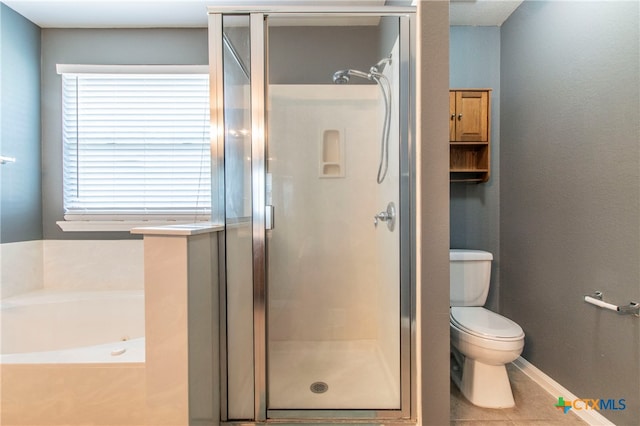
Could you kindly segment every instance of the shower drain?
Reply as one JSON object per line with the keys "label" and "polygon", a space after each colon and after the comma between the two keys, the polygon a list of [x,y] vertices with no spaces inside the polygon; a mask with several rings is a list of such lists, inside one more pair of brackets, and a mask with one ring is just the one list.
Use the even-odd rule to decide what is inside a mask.
{"label": "shower drain", "polygon": [[313,393],[319,394],[327,392],[328,388],[328,384],[323,382],[315,382],[311,384],[310,389]]}

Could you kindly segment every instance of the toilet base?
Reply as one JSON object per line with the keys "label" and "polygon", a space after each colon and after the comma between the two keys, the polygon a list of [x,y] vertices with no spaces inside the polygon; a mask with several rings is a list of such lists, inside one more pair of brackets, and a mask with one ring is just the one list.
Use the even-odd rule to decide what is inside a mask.
{"label": "toilet base", "polygon": [[[477,406],[487,408],[510,408],[515,406],[513,395],[505,365],[489,365],[464,357],[456,356],[454,361],[462,361],[462,367],[456,362],[452,362],[451,373],[451,377],[462,393],[471,403]],[[464,358],[463,362],[460,358]]]}

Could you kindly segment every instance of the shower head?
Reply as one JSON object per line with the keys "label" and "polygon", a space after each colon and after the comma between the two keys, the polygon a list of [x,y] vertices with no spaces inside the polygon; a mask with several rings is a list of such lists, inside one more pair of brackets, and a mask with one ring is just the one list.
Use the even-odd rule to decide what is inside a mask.
{"label": "shower head", "polygon": [[352,69],[348,69],[346,70],[339,70],[333,74],[333,82],[337,84],[345,84],[349,82],[351,76],[359,77],[365,79],[372,80],[372,75],[361,71]]}

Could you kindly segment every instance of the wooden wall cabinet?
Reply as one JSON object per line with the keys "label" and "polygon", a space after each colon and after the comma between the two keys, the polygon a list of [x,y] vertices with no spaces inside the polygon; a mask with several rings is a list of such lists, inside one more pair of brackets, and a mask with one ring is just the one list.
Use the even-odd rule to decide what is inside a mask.
{"label": "wooden wall cabinet", "polygon": [[490,176],[490,121],[491,89],[461,89],[457,90],[450,90],[450,182],[487,182]]}

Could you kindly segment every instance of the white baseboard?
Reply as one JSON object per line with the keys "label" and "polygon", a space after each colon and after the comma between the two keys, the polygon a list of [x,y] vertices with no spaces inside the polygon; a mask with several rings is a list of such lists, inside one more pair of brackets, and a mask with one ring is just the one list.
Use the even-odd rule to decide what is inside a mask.
{"label": "white baseboard", "polygon": [[[520,370],[555,398],[561,396],[568,400],[574,400],[579,398],[536,367],[520,356],[512,363]],[[597,426],[614,426],[616,425],[607,419],[595,410],[571,410],[571,412],[590,425]]]}

